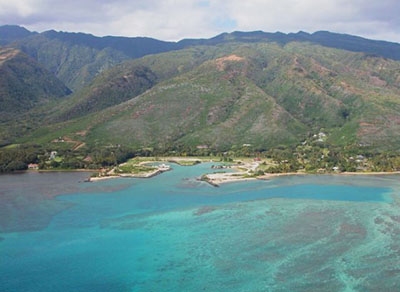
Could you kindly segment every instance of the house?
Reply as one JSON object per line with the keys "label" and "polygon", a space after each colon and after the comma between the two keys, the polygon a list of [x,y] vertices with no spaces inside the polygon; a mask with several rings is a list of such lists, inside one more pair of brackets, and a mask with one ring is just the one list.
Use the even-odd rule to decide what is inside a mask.
{"label": "house", "polygon": [[363,155],[357,155],[356,157],[356,161],[357,163],[361,163],[364,162],[365,158]]}
{"label": "house", "polygon": [[51,151],[50,156],[50,160],[54,160],[55,159],[57,155],[57,151]]}
{"label": "house", "polygon": [[29,165],[28,163],[28,169],[35,170],[39,169],[39,165],[34,163],[30,163]]}
{"label": "house", "polygon": [[93,162],[93,160],[91,156],[86,156],[83,160],[83,161],[88,162]]}
{"label": "house", "polygon": [[317,141],[319,142],[323,142],[326,138],[327,137],[325,133],[321,132],[319,132],[318,135],[318,137]]}

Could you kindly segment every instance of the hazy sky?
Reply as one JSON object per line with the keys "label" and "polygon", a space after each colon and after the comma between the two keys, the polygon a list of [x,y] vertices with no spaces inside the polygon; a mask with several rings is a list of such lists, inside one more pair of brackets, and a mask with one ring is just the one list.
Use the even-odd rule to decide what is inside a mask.
{"label": "hazy sky", "polygon": [[91,33],[98,36],[112,35],[127,36],[148,36],[163,40],[179,40],[185,38],[208,38],[223,32],[262,30],[268,32],[297,32],[301,30],[311,33],[320,30],[328,30],[334,32],[353,34],[369,38],[400,42],[400,0],[228,0],[82,0],[0,0],[0,25],[7,24],[17,24],[38,32],[53,29],[58,31],[81,32]]}

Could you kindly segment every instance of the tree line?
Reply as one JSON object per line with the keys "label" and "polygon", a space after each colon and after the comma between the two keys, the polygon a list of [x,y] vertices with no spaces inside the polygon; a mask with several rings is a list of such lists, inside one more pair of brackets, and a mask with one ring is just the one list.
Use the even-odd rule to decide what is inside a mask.
{"label": "tree line", "polygon": [[229,149],[224,151],[204,147],[200,148],[181,145],[159,148],[144,148],[136,149],[120,145],[96,147],[87,147],[77,150],[65,149],[61,147],[46,147],[38,145],[22,145],[11,147],[4,147],[0,149],[0,172],[10,172],[28,169],[29,164],[37,164],[39,169],[96,169],[113,167],[124,162],[133,157],[184,156],[218,157],[223,161],[230,161],[242,157],[252,157],[256,159],[269,159],[273,164],[264,170],[273,173],[295,172],[301,170],[312,173],[321,171],[328,172],[351,172],[364,171],[385,172],[400,171],[400,154],[393,151],[379,151],[370,147],[360,147],[356,145],[341,147],[337,147],[323,143],[313,145],[281,146],[269,149],[254,148],[250,145],[238,146],[233,146]]}

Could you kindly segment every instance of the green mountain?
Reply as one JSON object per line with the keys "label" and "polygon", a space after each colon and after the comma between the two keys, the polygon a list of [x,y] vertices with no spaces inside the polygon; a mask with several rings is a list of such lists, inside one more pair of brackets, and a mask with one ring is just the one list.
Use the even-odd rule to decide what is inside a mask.
{"label": "green mountain", "polygon": [[357,52],[364,52],[391,59],[400,60],[400,44],[371,40],[349,35],[321,31],[311,34],[303,32],[287,34],[279,33],[268,33],[260,31],[224,33],[209,39],[185,39],[178,42],[167,42],[145,37],[117,37],[113,36],[97,37],[89,34],[79,33],[57,32],[52,30],[41,33],[30,32],[21,26],[0,26],[0,45],[6,45],[21,50],[35,59],[53,73],[71,89],[77,91],[90,84],[94,77],[106,70],[127,60],[139,58],[150,55],[202,45],[211,46],[241,42],[242,43],[275,42],[283,45],[292,42],[306,42]]}
{"label": "green mountain", "polygon": [[0,26],[0,44],[5,44],[10,47],[18,48],[45,66],[48,70],[52,72],[70,88],[75,91],[84,87],[90,83],[94,77],[103,71],[110,68],[126,60],[141,57],[145,55],[158,53],[174,49],[176,48],[176,44],[143,37],[130,38],[124,37],[96,37],[90,34],[58,32],[52,30],[41,33],[26,33],[24,28],[16,26]]}
{"label": "green mountain", "polygon": [[6,45],[13,42],[23,39],[35,34],[34,32],[30,32],[30,31],[22,27],[13,25],[3,25],[5,26],[0,26],[0,45]]}
{"label": "green mountain", "polygon": [[296,145],[321,131],[327,136],[325,143],[341,146],[358,144],[396,150],[400,139],[399,131],[400,87],[400,63],[397,61],[295,41],[284,45],[276,43],[244,43],[240,42],[213,46],[203,46],[150,56],[125,63],[99,75],[90,86],[64,101],[48,118],[51,125],[36,132],[30,138],[45,143],[64,136],[87,145],[114,145],[119,144],[137,148],[154,147],[164,149],[183,147],[194,149],[203,146],[223,151],[246,144],[260,150],[283,145]]}
{"label": "green mountain", "polygon": [[52,33],[47,33],[37,34],[8,45],[19,49],[29,55],[44,66],[58,78],[74,91],[81,89],[90,83],[94,76],[107,69],[111,68],[117,64],[129,58],[120,52],[109,48],[105,48],[101,49],[66,41],[51,37]]}
{"label": "green mountain", "polygon": [[88,86],[84,89],[78,92],[59,106],[59,110],[55,119],[58,120],[67,120],[74,117],[78,117],[110,107],[119,104],[143,93],[159,83],[189,71],[214,55],[214,49],[193,48],[179,51],[153,55],[134,60],[124,62],[101,74]]}
{"label": "green mountain", "polygon": [[[254,151],[309,145],[316,145],[345,149],[362,148],[397,151],[400,140],[400,65],[396,50],[399,44],[367,40],[357,37],[321,32],[313,34],[302,33],[290,34],[256,32],[223,34],[208,40],[186,40],[176,43],[161,43],[157,51],[151,50],[154,39],[102,38],[81,34],[51,32],[32,34],[7,44],[0,69],[5,72],[1,77],[4,100],[4,119],[1,123],[0,140],[6,143],[39,145],[48,151],[59,150],[82,159],[88,155],[93,156],[101,149],[105,149],[110,164],[116,152],[108,149],[157,149],[161,151],[178,151],[182,153],[233,151],[249,147]],[[14,62],[19,82],[12,82],[10,66]],[[123,43],[148,41],[140,50]],[[58,81],[57,76],[67,84],[73,84],[74,93],[67,96],[69,90]],[[26,69],[38,63],[34,60],[42,60],[38,70]],[[22,47],[33,59],[11,47]]]}
{"label": "green mountain", "polygon": [[231,33],[224,33],[209,39],[186,39],[179,42],[178,44],[182,47],[197,45],[209,45],[211,46],[226,43],[240,42],[245,43],[270,42],[275,42],[284,45],[293,42],[306,42],[321,45],[326,47],[335,48],[356,52],[362,52],[396,60],[400,60],[400,44],[391,42],[366,39],[361,37],[344,34],[334,33],[326,31],[318,31],[311,34],[304,32],[292,33],[286,34],[278,32],[274,33],[270,33],[261,31],[245,32],[236,31]]}
{"label": "green mountain", "polygon": [[55,99],[59,99],[71,93],[69,89],[51,73],[46,70],[43,66],[19,50],[6,48],[0,48],[0,112],[1,120],[6,120],[15,115],[21,114],[37,106]]}
{"label": "green mountain", "polygon": [[30,124],[30,120],[25,120],[24,115],[28,112],[37,107],[46,105],[50,103],[59,101],[72,92],[60,81],[40,64],[25,54],[18,50],[9,48],[0,48],[0,121],[1,125],[0,130],[0,144],[3,144],[17,134],[15,130],[16,127],[22,127],[25,123]]}

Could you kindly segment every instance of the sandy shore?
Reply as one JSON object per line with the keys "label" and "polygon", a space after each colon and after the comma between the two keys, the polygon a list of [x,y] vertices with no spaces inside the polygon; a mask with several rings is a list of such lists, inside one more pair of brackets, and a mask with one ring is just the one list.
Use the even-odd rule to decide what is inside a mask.
{"label": "sandy shore", "polygon": [[202,180],[207,182],[214,186],[218,186],[221,184],[234,182],[245,181],[250,181],[258,178],[252,176],[252,172],[256,170],[259,165],[258,161],[250,163],[232,165],[232,167],[238,171],[232,172],[218,172],[209,174],[205,174],[202,178]]}
{"label": "sandy shore", "polygon": [[400,171],[395,171],[391,172],[346,172],[336,173],[339,175],[350,175],[348,176],[355,175],[396,175],[400,174]]}
{"label": "sandy shore", "polygon": [[157,170],[150,173],[142,174],[128,174],[108,175],[96,177],[90,177],[88,180],[89,182],[93,182],[111,179],[118,178],[150,178],[163,172],[158,170]]}
{"label": "sandy shore", "polygon": [[[251,177],[247,176],[249,172],[242,172],[222,173],[218,173],[208,174],[204,175],[203,180],[209,183],[214,186],[218,186],[222,184],[235,182],[257,180],[269,180],[277,177],[288,176],[298,176],[311,175],[308,173],[302,172],[280,173],[267,173],[263,175],[255,177]],[[374,176],[383,175],[400,175],[400,170],[395,172],[351,172],[331,173],[319,174],[322,175],[328,175],[351,176],[355,175],[360,176],[376,175]]]}
{"label": "sandy shore", "polygon": [[88,178],[88,182],[93,182],[117,178],[150,178],[167,171],[171,170],[171,168],[163,165],[152,171],[143,173],[134,174],[126,173],[116,174],[113,170],[109,171],[106,175],[96,177],[92,177]]}
{"label": "sandy shore", "polygon": [[222,184],[228,183],[245,181],[262,180],[268,180],[276,177],[285,176],[296,176],[304,175],[306,174],[301,172],[295,173],[282,173],[266,174],[259,176],[249,176],[248,172],[243,171],[243,172],[220,173],[216,173],[208,174],[204,175],[203,180],[206,181],[215,186]]}
{"label": "sandy shore", "polygon": [[[96,177],[91,177],[86,180],[89,182],[93,182],[111,179],[123,177],[130,178],[150,178],[162,173],[171,169],[168,165],[163,164],[153,171],[135,174],[125,173],[118,174],[114,172],[114,169],[108,171],[105,175],[101,175]],[[157,163],[166,163],[164,162],[174,163],[182,165],[182,163],[187,164],[184,162],[190,162],[189,166],[190,165],[194,165],[198,163],[201,163],[205,161],[203,158],[189,157],[164,157],[158,160],[145,160],[138,163],[138,165],[145,165]],[[124,165],[124,163],[120,165]]]}
{"label": "sandy shore", "polygon": [[236,173],[216,173],[208,174],[204,175],[202,180],[207,182],[215,186],[217,186],[221,184],[234,182],[245,181],[255,180],[257,178],[253,177],[245,177],[246,173],[238,173],[234,172]]}
{"label": "sandy shore", "polygon": [[[309,173],[302,172],[280,173],[265,173],[264,175],[254,176],[254,174],[259,166],[259,162],[253,161],[251,162],[237,164],[233,164],[227,168],[237,170],[233,172],[221,172],[207,173],[202,176],[201,180],[209,183],[214,186],[218,186],[222,184],[245,181],[260,180],[267,180],[282,176],[297,176],[306,175]],[[159,167],[153,171],[149,172],[134,174],[116,174],[111,170],[106,175],[97,177],[91,177],[87,180],[92,182],[122,177],[133,178],[150,178],[170,169],[168,168]],[[178,163],[182,161],[191,161],[195,162],[202,161],[198,158],[176,157],[166,157],[156,161],[152,160],[146,161],[141,161],[138,165],[143,165],[153,163],[161,163],[163,162]],[[400,170],[395,172],[342,172],[322,173],[319,175],[341,175],[345,176],[358,175],[396,175],[400,174]]]}

